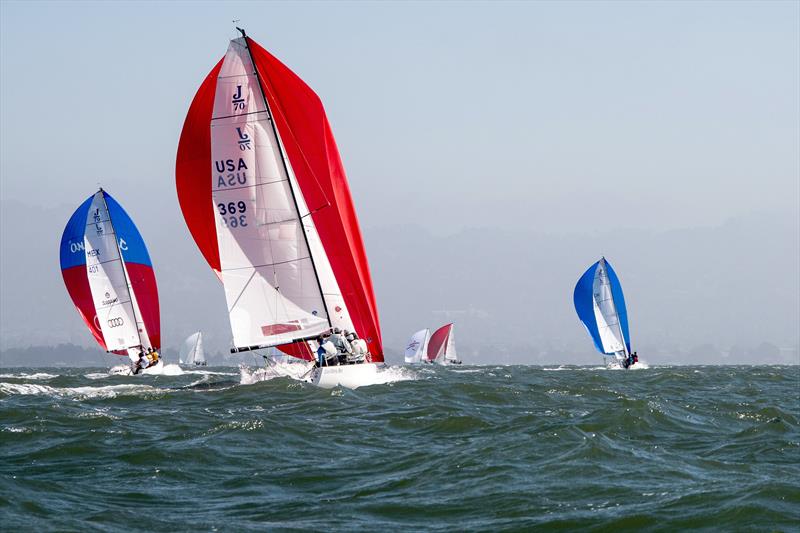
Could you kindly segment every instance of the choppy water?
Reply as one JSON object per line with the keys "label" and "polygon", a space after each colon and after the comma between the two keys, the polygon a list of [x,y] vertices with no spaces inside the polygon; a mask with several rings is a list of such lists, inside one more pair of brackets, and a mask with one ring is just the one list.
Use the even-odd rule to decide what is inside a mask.
{"label": "choppy water", "polygon": [[219,368],[176,376],[107,377],[104,369],[0,369],[0,529],[47,530],[232,531],[273,529],[450,531],[524,529],[620,529],[797,530],[800,519],[800,367],[664,367],[625,372],[582,367],[467,367],[458,369],[428,368],[397,373],[408,380],[354,390],[323,390],[284,378],[242,386],[236,368]]}

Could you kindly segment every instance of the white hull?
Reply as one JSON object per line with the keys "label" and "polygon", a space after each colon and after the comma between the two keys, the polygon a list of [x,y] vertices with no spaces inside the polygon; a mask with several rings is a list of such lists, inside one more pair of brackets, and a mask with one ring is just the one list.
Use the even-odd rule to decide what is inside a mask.
{"label": "white hull", "polygon": [[[124,365],[116,365],[109,370],[109,374],[127,376],[134,375],[130,364],[126,364]],[[164,367],[163,360],[159,360],[156,364],[140,371],[139,374],[157,375],[163,373]]]}
{"label": "white hull", "polygon": [[606,356],[605,359],[605,363],[607,368],[612,369],[619,369],[623,370],[631,368],[637,365],[636,363],[632,363],[627,367],[625,366],[625,362],[628,356],[620,354],[614,354],[616,355]]}
{"label": "white hull", "polygon": [[387,382],[387,377],[382,375],[385,369],[385,365],[381,363],[364,363],[362,364],[344,365],[315,368],[311,373],[309,382],[322,388],[333,388],[337,386],[354,389],[359,387],[383,383]]}

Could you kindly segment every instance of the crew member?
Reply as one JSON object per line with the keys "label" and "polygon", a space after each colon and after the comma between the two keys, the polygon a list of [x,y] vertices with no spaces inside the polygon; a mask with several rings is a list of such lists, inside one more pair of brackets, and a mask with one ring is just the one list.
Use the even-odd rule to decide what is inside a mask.
{"label": "crew member", "polygon": [[317,354],[317,366],[320,367],[324,366],[326,359],[326,351],[323,345],[325,341],[324,337],[321,334],[317,339],[318,344],[318,348],[316,352]]}
{"label": "crew member", "polygon": [[331,335],[330,340],[333,344],[339,354],[347,354],[352,353],[352,348],[346,338],[342,334],[341,328],[336,327],[333,331],[333,335]]}
{"label": "crew member", "polygon": [[358,337],[358,336],[355,332],[351,332],[347,337],[347,339],[352,348],[353,352],[353,356],[352,358],[354,362],[363,362],[367,354],[367,349],[366,342]]}

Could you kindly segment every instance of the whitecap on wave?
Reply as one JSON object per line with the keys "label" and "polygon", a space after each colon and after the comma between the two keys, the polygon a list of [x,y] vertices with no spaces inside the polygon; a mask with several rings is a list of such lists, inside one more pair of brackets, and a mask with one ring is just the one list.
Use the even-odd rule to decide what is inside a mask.
{"label": "whitecap on wave", "polygon": [[[304,363],[294,363],[276,362],[264,367],[251,369],[245,365],[240,365],[240,384],[247,385],[282,377],[287,377],[300,381],[305,381],[310,375],[313,365]],[[375,373],[376,381],[371,381],[368,385],[390,383],[417,379],[417,373],[408,367],[394,366],[387,366]]]}
{"label": "whitecap on wave", "polygon": [[183,370],[183,374],[192,375],[202,375],[206,376],[215,375],[221,375],[234,376],[239,374],[232,372],[222,372],[203,370]]}
{"label": "whitecap on wave", "polygon": [[[139,375],[155,375],[180,376],[184,374],[184,371],[176,364],[165,364],[160,366],[158,365],[143,370]],[[128,376],[133,375],[129,364],[123,364],[121,365],[116,365],[109,370],[108,375],[117,375]]]}
{"label": "whitecap on wave", "polygon": [[271,380],[276,378],[287,377],[297,380],[305,379],[313,368],[310,364],[306,363],[272,362],[268,366],[252,369],[245,365],[240,365],[240,384],[245,385],[250,385],[258,382]]}
{"label": "whitecap on wave", "polygon": [[417,373],[412,369],[408,367],[398,366],[386,366],[385,368],[377,373],[378,379],[374,384],[384,384],[396,382],[415,380],[417,379]]}
{"label": "whitecap on wave", "polygon": [[18,374],[0,374],[0,379],[16,379],[39,380],[47,380],[52,379],[58,377],[58,375],[51,374],[45,373],[35,373],[31,374],[25,373]]}
{"label": "whitecap on wave", "polygon": [[160,390],[148,385],[134,384],[125,384],[97,387],[86,386],[84,387],[53,387],[45,385],[33,384],[23,384],[0,382],[0,393],[10,395],[45,395],[63,397],[70,397],[86,399],[97,398],[113,398],[122,395],[139,395]]}

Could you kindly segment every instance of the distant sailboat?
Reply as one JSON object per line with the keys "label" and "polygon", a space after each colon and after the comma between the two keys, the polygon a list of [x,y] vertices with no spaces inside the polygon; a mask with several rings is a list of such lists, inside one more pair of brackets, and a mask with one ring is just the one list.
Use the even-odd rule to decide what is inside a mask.
{"label": "distant sailboat", "polygon": [[335,327],[357,333],[368,363],[310,369],[310,381],[320,386],[358,386],[376,382],[383,356],[377,310],[365,250],[344,171],[328,120],[319,98],[298,76],[240,30],[243,36],[232,40],[226,53],[202,83],[187,114],[178,149],[176,171],[178,196],[186,223],[202,253],[224,285],[235,352],[276,346],[289,355],[312,361],[319,336]]}
{"label": "distant sailboat", "polygon": [[422,329],[413,334],[405,350],[405,363],[414,364],[420,363],[427,359],[427,350],[430,338],[430,329]]}
{"label": "distant sailboat", "polygon": [[194,365],[201,366],[206,366],[206,360],[204,354],[202,339],[202,332],[199,331],[187,337],[182,346],[179,355],[179,360],[180,364]]}
{"label": "distant sailboat", "polygon": [[452,323],[443,326],[438,329],[431,335],[427,350],[427,358],[429,362],[443,364],[461,364],[456,352],[454,336],[454,326]]}
{"label": "distant sailboat", "polygon": [[[139,231],[119,203],[101,188],[80,205],[68,222],[62,236],[60,248],[60,261],[63,278],[68,292],[79,313],[101,347],[108,352],[128,356],[134,365],[138,362],[140,353],[152,349],[157,351],[160,346],[160,318],[157,286],[151,260]],[[156,364],[145,369],[143,373],[158,373],[164,364],[160,359]],[[130,366],[113,369],[118,373],[130,372]]]}
{"label": "distant sailboat", "polygon": [[620,282],[609,262],[602,258],[590,267],[577,282],[574,292],[574,304],[577,314],[586,328],[598,351],[603,354],[607,364],[627,368],[638,360],[636,354],[631,355],[630,340],[626,306]]}

